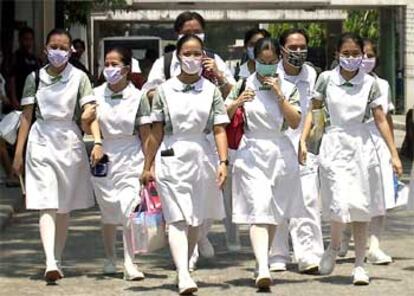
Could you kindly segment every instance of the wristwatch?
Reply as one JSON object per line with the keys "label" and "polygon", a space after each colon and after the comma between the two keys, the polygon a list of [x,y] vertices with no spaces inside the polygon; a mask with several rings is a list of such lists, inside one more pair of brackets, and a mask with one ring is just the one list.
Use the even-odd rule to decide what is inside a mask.
{"label": "wristwatch", "polygon": [[227,167],[229,164],[229,160],[227,159],[225,160],[220,160],[220,164],[224,163]]}
{"label": "wristwatch", "polygon": [[98,141],[94,141],[94,145],[97,145],[102,146],[103,145],[101,140],[96,140]]}

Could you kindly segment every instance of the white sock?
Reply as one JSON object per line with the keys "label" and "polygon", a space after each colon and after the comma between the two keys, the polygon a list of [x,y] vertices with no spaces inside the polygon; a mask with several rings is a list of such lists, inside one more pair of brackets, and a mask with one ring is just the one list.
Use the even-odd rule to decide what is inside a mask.
{"label": "white sock", "polygon": [[253,249],[258,267],[259,272],[268,270],[268,257],[269,243],[270,241],[268,225],[251,225],[250,230],[250,237]]}
{"label": "white sock", "polygon": [[132,239],[132,238],[130,234],[130,229],[129,229],[125,226],[124,225],[123,232],[123,239],[124,259],[124,264],[127,265],[134,265],[134,261],[135,255],[133,250]]}
{"label": "white sock", "polygon": [[62,254],[67,240],[69,223],[70,215],[69,213],[63,214],[58,214],[57,212],[56,217],[56,224],[55,245],[55,257],[60,263],[62,260]]}
{"label": "white sock", "polygon": [[107,259],[116,262],[116,243],[117,229],[117,225],[111,224],[102,224],[102,235],[105,254]]}
{"label": "white sock", "polygon": [[41,239],[45,254],[46,260],[46,265],[53,265],[56,263],[55,256],[55,245],[56,223],[56,210],[40,210],[39,226]]}
{"label": "white sock", "polygon": [[185,221],[181,221],[179,222],[173,223],[169,225],[169,234],[168,232],[169,243],[173,259],[176,266],[177,273],[180,275],[189,275],[188,264],[189,255],[188,248],[189,243],[187,235],[188,233],[188,227]]}

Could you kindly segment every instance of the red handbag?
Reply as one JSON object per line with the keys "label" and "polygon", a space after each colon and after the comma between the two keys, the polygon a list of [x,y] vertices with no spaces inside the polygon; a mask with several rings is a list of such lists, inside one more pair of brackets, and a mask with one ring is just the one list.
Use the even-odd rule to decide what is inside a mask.
{"label": "red handbag", "polygon": [[[242,137],[244,133],[245,121],[245,115],[243,106],[239,106],[236,110],[230,122],[226,127],[226,132],[227,136],[228,146],[230,149],[237,150],[240,144]],[[239,91],[239,95],[244,91],[246,83],[246,79],[243,79],[242,84]]]}

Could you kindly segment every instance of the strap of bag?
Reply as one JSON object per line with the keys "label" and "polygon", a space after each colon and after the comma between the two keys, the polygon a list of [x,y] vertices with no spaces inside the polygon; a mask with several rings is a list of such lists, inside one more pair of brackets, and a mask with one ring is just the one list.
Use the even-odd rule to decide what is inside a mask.
{"label": "strap of bag", "polygon": [[35,122],[36,110],[37,105],[36,100],[36,94],[38,90],[40,82],[40,69],[38,68],[34,71],[35,77],[35,95],[33,107],[32,116],[32,125]]}
{"label": "strap of bag", "polygon": [[174,52],[169,52],[164,55],[164,72],[165,80],[167,80],[171,78],[170,71],[172,61],[173,53]]}

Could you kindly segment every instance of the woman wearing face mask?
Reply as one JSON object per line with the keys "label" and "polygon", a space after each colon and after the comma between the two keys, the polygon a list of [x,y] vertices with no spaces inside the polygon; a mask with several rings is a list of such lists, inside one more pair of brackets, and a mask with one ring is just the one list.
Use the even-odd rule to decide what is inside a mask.
{"label": "woman wearing face mask", "polygon": [[287,127],[298,128],[300,121],[300,109],[298,92],[295,85],[285,80],[279,79],[276,73],[279,54],[279,49],[269,37],[258,40],[254,50],[256,72],[248,77],[246,84],[246,90],[238,96],[241,82],[237,84],[225,101],[229,116],[232,117],[239,106],[244,106],[246,121],[245,133],[241,145],[236,153],[233,166],[233,222],[237,224],[250,224],[250,237],[257,263],[256,278],[256,286],[260,289],[268,289],[271,284],[271,277],[268,264],[268,252],[276,230],[276,225],[285,219],[302,214],[300,205],[299,169],[294,148],[288,137],[283,132]]}
{"label": "woman wearing face mask", "polygon": [[255,45],[259,39],[264,38],[270,38],[270,33],[264,29],[255,28],[246,32],[244,38],[244,46],[246,53],[247,61],[240,66],[239,78],[247,78],[255,72],[255,66],[254,49]]}
{"label": "woman wearing face mask", "polygon": [[[384,209],[381,184],[375,181],[380,180],[378,161],[366,122],[370,118],[372,113],[377,127],[385,141],[391,154],[392,165],[396,173],[400,175],[402,171],[401,163],[392,138],[392,134],[381,106],[380,91],[375,78],[360,71],[363,52],[363,43],[360,37],[351,33],[343,33],[337,45],[337,53],[339,57],[339,65],[333,70],[322,73],[316,83],[312,107],[314,109],[324,108],[325,116],[325,132],[320,149],[320,169],[321,191],[323,210],[323,219],[331,221],[331,241],[321,260],[319,269],[321,274],[330,274],[334,268],[341,241],[342,232],[346,223],[352,223],[355,246],[355,265],[353,271],[353,284],[358,285],[369,285],[369,277],[364,267],[367,225],[371,218],[384,214]],[[306,146],[305,142],[312,124],[312,112],[309,111],[300,143],[299,160],[303,164],[306,159]]]}
{"label": "woman wearing face mask", "polygon": [[[26,176],[26,208],[32,210],[40,210],[40,219],[39,223],[41,239],[46,257],[46,266],[45,277],[46,281],[55,281],[63,277],[60,263],[67,235],[69,214],[72,210],[88,208],[94,205],[92,187],[90,181],[89,165],[86,152],[78,124],[82,113],[85,109],[94,108],[94,99],[88,76],[68,63],[71,45],[71,37],[69,33],[61,29],[54,29],[47,36],[46,48],[49,64],[40,70],[38,88],[36,84],[36,74],[32,73],[27,77],[22,101],[23,109],[13,165],[16,174],[22,174],[24,163],[23,153],[25,144],[28,137],[25,168]],[[103,155],[100,147],[96,146],[92,152],[92,162],[94,163]],[[31,126],[33,107],[35,110],[36,122]],[[91,128],[95,137],[98,128],[94,124]]]}
{"label": "woman wearing face mask", "polygon": [[[152,109],[152,119],[153,123],[152,132],[149,138],[142,179],[145,185],[151,178],[150,169],[155,157],[155,170],[157,186],[161,197],[164,216],[169,227],[169,242],[178,277],[178,286],[180,294],[187,294],[197,291],[197,286],[190,276],[188,263],[198,238],[200,225],[207,219],[222,219],[224,215],[223,202],[220,189],[223,185],[227,176],[227,138],[224,126],[229,122],[219,89],[206,79],[200,76],[202,69],[203,41],[194,35],[184,35],[177,44],[177,52],[181,65],[181,74],[168,80],[159,87],[154,98]],[[213,131],[219,159],[207,139],[207,135]]]}
{"label": "woman wearing face mask", "polygon": [[150,131],[150,107],[148,101],[142,95],[141,91],[137,90],[127,77],[131,70],[131,55],[128,50],[121,48],[109,49],[105,56],[105,66],[103,74],[107,82],[93,90],[97,103],[97,119],[104,139],[102,143],[104,152],[108,157],[109,163],[108,174],[104,177],[93,177],[92,181],[97,199],[102,215],[102,232],[106,256],[106,260],[103,269],[104,274],[116,274],[116,250],[115,246],[117,225],[122,224],[123,228],[124,258],[124,280],[139,280],[144,278],[144,274],[138,270],[134,262],[134,254],[131,237],[128,235],[129,231],[128,217],[139,202],[139,177],[144,162],[143,146]]}

